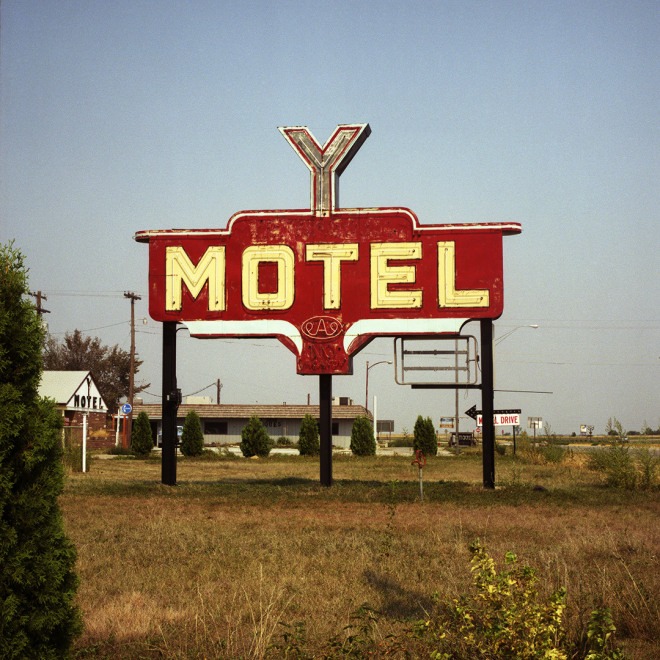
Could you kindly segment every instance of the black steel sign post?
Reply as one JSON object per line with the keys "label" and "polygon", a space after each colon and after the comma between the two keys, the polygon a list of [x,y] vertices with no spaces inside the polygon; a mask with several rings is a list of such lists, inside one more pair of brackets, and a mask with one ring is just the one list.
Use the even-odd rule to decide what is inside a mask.
{"label": "black steel sign post", "polygon": [[176,448],[177,431],[176,427],[178,406],[180,402],[180,394],[177,389],[176,368],[176,342],[177,322],[163,322],[163,357],[162,380],[162,449],[161,480],[164,485],[176,485],[177,479]]}
{"label": "black steel sign post", "polygon": [[332,472],[332,376],[329,374],[319,374],[320,400],[320,417],[319,422],[320,444],[320,483],[324,486],[331,486],[333,481]]}
{"label": "black steel sign post", "polygon": [[494,402],[494,374],[493,351],[493,324],[491,319],[481,319],[480,323],[481,335],[481,359],[482,381],[481,387],[483,416],[482,446],[483,460],[483,487],[495,489],[495,459],[494,455],[495,441],[495,429],[493,416]]}

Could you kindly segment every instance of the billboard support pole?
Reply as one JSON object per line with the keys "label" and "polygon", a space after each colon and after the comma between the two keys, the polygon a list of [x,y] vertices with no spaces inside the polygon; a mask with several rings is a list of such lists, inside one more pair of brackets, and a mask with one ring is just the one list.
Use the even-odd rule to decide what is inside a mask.
{"label": "billboard support pole", "polygon": [[332,374],[320,374],[319,379],[320,403],[320,417],[319,421],[320,443],[320,481],[323,486],[331,486],[333,481],[332,476]]}
{"label": "billboard support pole", "polygon": [[515,457],[516,453],[516,426],[514,425],[512,431],[513,429],[513,454]]}
{"label": "billboard support pole", "polygon": [[176,427],[178,403],[176,395],[176,342],[177,322],[165,321],[163,325],[162,398],[162,484],[173,486],[177,484],[176,446]]}
{"label": "billboard support pole", "polygon": [[493,323],[491,319],[485,318],[480,320],[481,336],[482,406],[483,423],[482,432],[483,476],[483,488],[495,489],[495,459],[494,455],[495,443],[494,408],[494,379],[493,348]]}

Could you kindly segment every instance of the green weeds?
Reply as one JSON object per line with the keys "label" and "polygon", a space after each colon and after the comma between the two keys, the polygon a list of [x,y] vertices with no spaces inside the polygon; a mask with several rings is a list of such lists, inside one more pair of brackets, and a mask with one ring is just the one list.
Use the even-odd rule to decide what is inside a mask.
{"label": "green weeds", "polygon": [[[365,602],[350,614],[348,625],[319,649],[308,648],[304,627],[301,623],[290,626],[286,624],[280,641],[270,646],[271,656],[289,658],[348,658],[427,657],[436,660],[472,660],[479,657],[506,660],[624,660],[625,656],[614,640],[615,628],[609,607],[592,610],[586,633],[586,644],[579,648],[568,640],[565,618],[566,589],[559,588],[546,597],[540,596],[540,577],[534,568],[520,565],[514,552],[505,553],[505,569],[498,571],[494,560],[479,539],[470,545],[470,569],[473,575],[473,591],[442,602],[437,593],[433,596],[434,608],[425,619],[401,624],[398,629],[385,620],[382,614]],[[393,631],[384,635],[385,628]]]}
{"label": "green weeds", "polygon": [[590,456],[589,467],[593,470],[604,474],[608,485],[618,488],[622,488],[632,490],[637,488],[648,489],[655,487],[660,469],[660,457],[651,453],[648,448],[632,450],[629,445],[619,440],[614,440],[607,449],[594,451]]}

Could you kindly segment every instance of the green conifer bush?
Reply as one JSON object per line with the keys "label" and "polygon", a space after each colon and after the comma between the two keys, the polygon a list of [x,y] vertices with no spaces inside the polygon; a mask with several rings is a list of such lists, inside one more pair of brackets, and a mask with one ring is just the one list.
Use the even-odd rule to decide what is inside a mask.
{"label": "green conifer bush", "polygon": [[153,447],[153,438],[148,415],[145,411],[141,411],[138,415],[132,431],[131,447],[134,454],[145,457],[149,455]]}
{"label": "green conifer bush", "polygon": [[314,456],[320,453],[319,431],[317,421],[309,414],[305,414],[300,427],[298,446],[300,455],[307,455]]}
{"label": "green conifer bush", "polygon": [[434,426],[432,421],[429,417],[424,418],[419,414],[414,426],[414,440],[413,447],[415,451],[422,450],[424,456],[437,455],[437,440]]}
{"label": "green conifer bush", "polygon": [[350,448],[353,454],[360,456],[373,456],[376,452],[376,444],[374,435],[373,426],[370,420],[367,416],[357,416],[353,424],[351,435]]}
{"label": "green conifer bush", "polygon": [[245,457],[250,457],[254,456],[265,457],[269,455],[272,447],[272,441],[263,424],[257,415],[253,415],[241,432],[242,443],[240,443],[240,449]]}
{"label": "green conifer bush", "polygon": [[23,255],[9,243],[0,247],[0,658],[59,658],[68,656],[74,639],[81,631],[81,616],[74,603],[78,582],[74,569],[76,555],[74,547],[64,532],[58,501],[64,482],[61,439],[61,417],[53,401],[40,398],[37,391],[41,376],[41,353],[44,336],[41,321],[27,295],[29,290]]}
{"label": "green conifer bush", "polygon": [[187,415],[184,424],[181,437],[180,448],[181,452],[186,456],[197,456],[201,455],[204,447],[204,438],[202,430],[201,421],[196,411],[192,410]]}

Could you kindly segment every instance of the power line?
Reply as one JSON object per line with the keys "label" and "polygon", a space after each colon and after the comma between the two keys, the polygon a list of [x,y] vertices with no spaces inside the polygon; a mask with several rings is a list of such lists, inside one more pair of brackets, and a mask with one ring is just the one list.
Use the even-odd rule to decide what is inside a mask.
{"label": "power line", "polygon": [[[181,395],[184,397],[193,396],[212,387],[217,387],[217,383],[215,382],[194,392],[189,393]],[[144,390],[141,391],[153,397],[162,398],[162,394],[157,394]]]}
{"label": "power line", "polygon": [[[551,328],[557,329],[635,329],[647,327],[650,325],[660,328],[660,319],[623,319],[619,320],[615,319],[554,319],[534,319],[541,329]],[[516,324],[514,319],[510,319],[508,323],[497,323],[497,328],[505,328],[512,327]],[[584,326],[579,324],[594,324],[589,326]],[[526,323],[528,319],[519,321]]]}
{"label": "power line", "polygon": [[537,364],[561,366],[573,366],[577,365],[598,366],[610,366],[633,367],[658,367],[660,364],[656,364],[650,361],[646,363],[608,362],[601,362],[583,361],[579,362],[571,361],[551,361],[533,360],[529,361],[521,360],[498,360],[498,363],[531,364]]}
{"label": "power line", "polygon": [[[88,329],[80,330],[81,333],[87,333],[92,331],[114,327],[127,324],[130,324],[130,320],[126,321],[93,328]],[[66,331],[49,333],[52,335],[63,335],[70,331]]]}
{"label": "power line", "polygon": [[122,297],[125,290],[116,291],[112,290],[99,290],[95,291],[91,290],[50,290],[46,292],[50,295],[63,296],[113,296]]}

